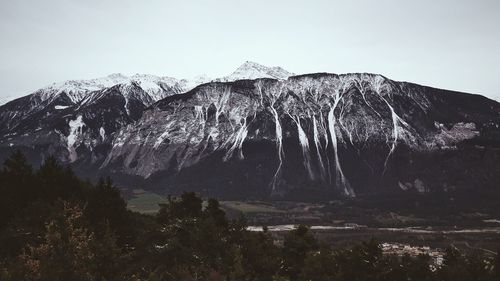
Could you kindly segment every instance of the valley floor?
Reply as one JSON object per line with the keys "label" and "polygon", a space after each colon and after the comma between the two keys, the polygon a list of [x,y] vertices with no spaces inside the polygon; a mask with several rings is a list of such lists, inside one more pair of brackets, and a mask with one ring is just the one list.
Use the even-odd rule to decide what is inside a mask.
{"label": "valley floor", "polygon": [[[333,247],[340,248],[368,240],[374,237],[383,244],[394,245],[401,245],[417,249],[427,247],[437,252],[451,245],[466,251],[480,251],[486,254],[494,254],[500,247],[500,220],[483,213],[474,212],[455,215],[447,224],[442,224],[450,218],[446,216],[435,216],[429,218],[422,214],[410,214],[406,211],[395,212],[369,208],[359,208],[349,205],[346,209],[352,208],[350,212],[336,213],[331,207],[339,202],[321,203],[315,203],[280,201],[221,201],[221,205],[229,218],[238,218],[242,213],[248,221],[250,231],[261,231],[265,225],[279,243],[285,233],[296,228],[300,224],[308,225],[315,236]],[[139,189],[123,191],[128,201],[128,209],[146,214],[155,214],[159,209],[159,204],[166,202],[167,198],[159,194]]]}

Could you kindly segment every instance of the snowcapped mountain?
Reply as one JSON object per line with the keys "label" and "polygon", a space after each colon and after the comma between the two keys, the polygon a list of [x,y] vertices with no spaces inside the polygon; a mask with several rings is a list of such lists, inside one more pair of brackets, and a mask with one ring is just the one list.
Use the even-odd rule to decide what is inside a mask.
{"label": "snowcapped mountain", "polygon": [[230,82],[240,80],[251,79],[268,78],[272,79],[285,80],[289,77],[295,75],[292,73],[287,71],[280,67],[269,67],[250,61],[246,61],[234,71],[229,75],[218,78],[211,78],[206,75],[201,75],[197,76],[192,79],[182,79],[181,83],[183,86],[185,91],[192,89],[199,85],[205,84],[211,82]]}
{"label": "snowcapped mountain", "polygon": [[[13,100],[0,107],[0,121],[3,125],[0,129],[0,134],[23,136],[18,140],[24,144],[30,142],[30,138],[34,132],[44,132],[49,139],[58,138],[68,138],[68,126],[80,116],[84,116],[86,126],[91,138],[97,136],[97,140],[102,139],[101,135],[110,136],[118,129],[138,119],[144,109],[159,100],[168,96],[181,93],[186,90],[181,81],[173,78],[137,74],[129,77],[121,74],[114,74],[101,78],[86,80],[72,80],[53,84],[38,90],[30,95]],[[76,142],[67,142],[69,155],[67,159],[71,162],[75,161],[72,145]],[[93,145],[97,145],[101,141],[92,141]]]}
{"label": "snowcapped mountain", "polygon": [[[500,104],[481,96],[436,89],[409,83],[394,81],[380,75],[360,73],[338,75],[323,73],[294,76],[279,67],[270,68],[247,62],[230,75],[219,79],[201,78],[196,82],[143,75],[129,77],[114,75],[99,81],[67,82],[46,90],[10,102],[0,107],[0,155],[5,157],[14,149],[24,150],[35,164],[51,153],[72,165],[78,173],[92,178],[102,175],[112,175],[120,185],[145,185],[170,192],[196,190],[207,194],[230,198],[278,196],[354,196],[376,192],[415,192],[492,187],[500,181]],[[38,107],[28,107],[34,98],[38,101]]]}
{"label": "snowcapped mountain", "polygon": [[[17,141],[24,145],[30,143],[33,132],[46,134],[43,138],[49,138],[52,142],[54,138],[73,139],[75,130],[71,126],[77,119],[79,124],[85,124],[88,144],[92,147],[99,146],[105,139],[109,140],[120,128],[138,120],[146,108],[156,102],[166,97],[186,92],[201,84],[208,83],[214,80],[204,75],[198,76],[191,80],[142,74],[128,76],[121,74],[112,74],[105,77],[86,80],[70,80],[52,84],[36,91],[30,95],[13,100],[0,107],[0,120],[3,124],[0,133],[6,136],[17,136]],[[262,72],[262,77],[267,77],[265,69],[271,70],[276,68],[269,68],[253,63],[247,63],[238,68],[240,75],[246,75],[243,70],[247,69],[251,75],[257,75],[251,68],[259,68]],[[66,150],[69,154],[64,158],[72,163],[77,159],[74,147],[78,145],[78,140],[62,141],[67,144]],[[11,145],[10,138],[7,145]]]}
{"label": "snowcapped mountain", "polygon": [[146,74],[136,74],[131,76],[127,76],[120,73],[115,73],[104,77],[85,80],[70,80],[52,84],[36,91],[30,96],[29,110],[36,110],[44,107],[63,95],[68,98],[72,104],[76,104],[92,95],[91,93],[101,91],[117,85],[129,86],[134,84],[140,87],[149,96],[143,101],[146,106],[167,96],[188,91],[199,85],[215,81],[234,81],[244,79],[271,78],[280,79],[286,79],[293,74],[279,67],[268,67],[252,62],[247,61],[239,67],[230,75],[220,78],[211,78],[206,75],[199,75],[192,79],[178,79],[170,77],[163,77]]}
{"label": "snowcapped mountain", "polygon": [[[453,171],[459,167],[470,166],[461,147],[467,144],[481,144],[481,148],[471,154],[484,153],[483,143],[492,140],[495,145],[499,144],[500,104],[484,97],[440,90],[407,83],[396,82],[376,74],[311,74],[290,77],[286,80],[267,79],[239,80],[234,82],[205,84],[186,94],[165,98],[145,111],[139,121],[120,130],[112,144],[112,148],[100,168],[114,167],[115,171],[131,175],[137,175],[177,191],[187,187],[224,196],[267,194],[285,194],[308,187],[347,196],[388,189],[425,191],[444,186],[456,186],[472,183]],[[492,163],[475,162],[475,173],[485,173],[491,178],[498,165],[493,161],[500,153],[492,151]],[[454,160],[447,163],[440,161],[442,153]]]}
{"label": "snowcapped mountain", "polygon": [[280,67],[268,67],[251,61],[247,61],[239,67],[231,74],[222,78],[221,81],[233,81],[247,79],[270,78],[272,79],[285,80],[289,77],[295,75],[287,71]]}
{"label": "snowcapped mountain", "polygon": [[103,90],[118,85],[127,85],[136,84],[147,93],[151,100],[156,101],[172,93],[164,88],[177,88],[178,92],[186,90],[181,87],[180,81],[174,78],[168,77],[160,77],[152,75],[138,74],[129,77],[122,74],[117,73],[105,77],[87,80],[70,80],[59,83],[55,83],[44,88],[37,90],[32,96],[32,101],[35,106],[49,103],[64,94],[74,104],[76,104],[89,96],[90,93]]}

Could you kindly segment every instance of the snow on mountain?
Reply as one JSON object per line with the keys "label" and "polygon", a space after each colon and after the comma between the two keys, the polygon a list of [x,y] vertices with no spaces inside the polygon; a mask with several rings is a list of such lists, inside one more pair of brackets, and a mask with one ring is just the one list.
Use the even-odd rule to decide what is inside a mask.
{"label": "snow on mountain", "polygon": [[[358,73],[340,75],[320,73],[292,77],[286,80],[242,80],[229,83],[212,83],[199,86],[188,95],[175,95],[162,100],[144,111],[138,121],[120,129],[111,144],[111,149],[99,169],[112,169],[125,174],[147,178],[161,185],[168,183],[172,186],[191,186],[193,175],[204,174],[200,188],[212,187],[222,190],[221,194],[259,189],[263,192],[286,192],[287,188],[317,186],[349,197],[379,188],[400,188],[400,183],[420,192],[425,185],[426,190],[436,183],[434,170],[443,170],[441,166],[422,173],[422,168],[437,163],[443,153],[456,154],[456,164],[450,164],[437,185],[455,184],[452,173],[469,160],[462,158],[458,147],[474,141],[479,137],[487,138],[497,135],[500,118],[500,104],[479,96],[450,92],[387,79],[381,75]],[[407,161],[409,156],[420,162]],[[180,172],[166,175],[167,171]]]}
{"label": "snow on mountain", "polygon": [[87,93],[94,91],[100,90],[126,81],[127,77],[121,74],[112,74],[105,77],[86,80],[69,80],[52,84],[46,87],[42,88],[38,90],[34,93],[34,97],[38,98],[42,102],[53,99],[62,93],[66,93],[66,94],[74,104],[83,99]]}
{"label": "snow on mountain", "polygon": [[[36,91],[30,96],[29,103],[29,110],[39,110],[50,104],[62,95],[66,96],[69,103],[76,104],[84,100],[89,100],[89,94],[104,90],[117,85],[137,85],[149,95],[144,104],[149,105],[172,94],[186,92],[194,88],[199,85],[214,81],[224,81],[229,82],[244,79],[271,78],[281,80],[286,79],[293,74],[279,67],[269,67],[253,62],[247,61],[229,75],[221,78],[211,78],[206,75],[201,75],[197,76],[192,79],[178,79],[170,77],[145,74],[137,74],[129,76],[120,73],[116,73],[103,77],[93,79],[73,80],[69,80],[52,84]],[[11,98],[0,99],[0,105],[11,100]]]}
{"label": "snow on mountain", "polygon": [[229,75],[222,78],[223,81],[233,81],[245,79],[271,78],[281,80],[285,80],[289,77],[295,75],[287,71],[280,67],[269,67],[250,61],[246,61],[244,64],[237,68],[234,72]]}
{"label": "snow on mountain", "polygon": [[201,75],[195,76],[194,78],[190,79],[182,79],[180,82],[185,92],[186,92],[198,86],[199,85],[207,83],[214,81],[214,79],[204,74]]}
{"label": "snow on mountain", "polygon": [[[313,189],[348,196],[374,192],[380,189],[429,190],[437,186],[473,186],[479,178],[481,186],[496,184],[500,180],[497,171],[500,152],[495,145],[500,137],[500,104],[480,96],[441,90],[392,80],[376,74],[356,73],[342,75],[319,73],[296,76],[278,67],[267,67],[248,61],[230,75],[217,79],[202,76],[189,80],[138,74],[131,76],[115,74],[99,79],[71,81],[51,85],[35,93],[0,106],[0,148],[6,152],[17,148],[27,150],[36,164],[50,154],[73,165],[77,171],[92,176],[111,173],[126,186],[131,184],[128,179],[143,180],[156,187],[186,188],[230,196],[283,194],[291,190],[309,192]],[[491,159],[477,164],[477,169],[457,179],[457,172],[470,165],[471,159]],[[443,162],[443,155],[453,160]],[[192,89],[188,95],[180,94]],[[229,83],[206,83],[213,81]]]}
{"label": "snow on mountain", "polygon": [[128,76],[118,73],[104,77],[86,80],[70,80],[52,84],[35,92],[33,98],[37,100],[41,103],[55,99],[58,96],[63,93],[75,104],[81,101],[88,96],[89,93],[105,89],[121,84],[130,84],[135,83],[141,87],[145,92],[149,94],[154,101],[166,97],[164,87],[174,87],[178,86],[179,82],[177,79],[169,77],[162,77],[151,75],[139,74]]}

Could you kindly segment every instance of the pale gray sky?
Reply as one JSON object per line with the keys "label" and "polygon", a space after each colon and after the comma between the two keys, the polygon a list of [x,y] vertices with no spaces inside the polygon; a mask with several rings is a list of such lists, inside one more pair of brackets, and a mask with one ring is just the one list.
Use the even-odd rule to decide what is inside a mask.
{"label": "pale gray sky", "polygon": [[500,0],[396,0],[350,1],[236,0],[162,1],[134,0],[0,0],[0,97],[25,95],[45,85],[69,79],[95,78],[118,72],[128,74],[143,73],[188,78],[205,73],[212,77],[227,75],[247,59],[269,66],[280,66],[292,72],[303,73],[324,71],[337,73],[354,72],[370,72],[382,74],[390,78],[443,88],[481,94],[500,100]]}

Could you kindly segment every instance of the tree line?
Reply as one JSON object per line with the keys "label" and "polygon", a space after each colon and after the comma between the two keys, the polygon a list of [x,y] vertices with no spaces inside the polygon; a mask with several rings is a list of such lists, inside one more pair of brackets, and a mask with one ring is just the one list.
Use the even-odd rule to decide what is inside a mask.
{"label": "tree line", "polygon": [[300,281],[305,280],[324,281],[375,281],[379,280],[438,281],[489,281],[500,280],[500,256],[489,257],[478,254],[465,254],[453,248],[447,249],[442,266],[432,269],[429,256],[423,255],[416,257],[405,256],[401,257],[384,255],[378,243],[373,239],[345,249],[333,249],[317,240],[307,227],[301,226],[287,233],[281,243],[277,243],[268,231],[252,232],[246,230],[247,225],[244,218],[228,220],[217,199],[204,200],[195,193],[187,192],[178,197],[169,197],[156,216],[144,215],[127,210],[125,201],[118,190],[109,179],[103,179],[95,184],[79,179],[70,168],[64,166],[51,156],[35,171],[22,153],[16,152],[6,160],[0,172],[0,280],[151,280],[171,280]]}

